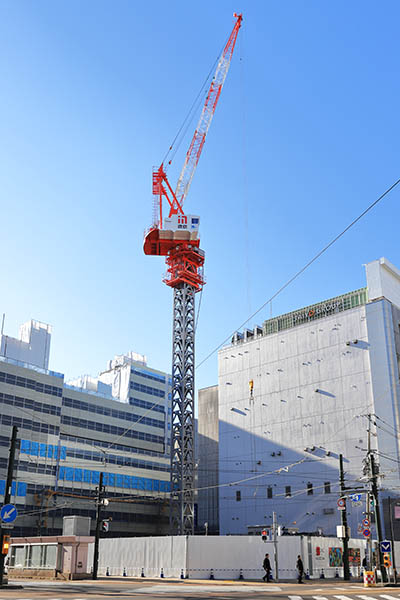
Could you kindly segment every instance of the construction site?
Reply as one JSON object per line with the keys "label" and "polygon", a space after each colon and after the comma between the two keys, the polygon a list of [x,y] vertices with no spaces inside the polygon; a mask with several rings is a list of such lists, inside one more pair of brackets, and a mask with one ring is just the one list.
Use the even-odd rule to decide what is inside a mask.
{"label": "construction site", "polygon": [[[5,578],[6,555],[9,574],[19,577],[85,579],[103,577],[168,577],[182,579],[260,579],[264,570],[274,572],[275,579],[312,578],[359,578],[367,571],[383,583],[396,579],[395,553],[400,537],[399,463],[400,391],[400,271],[384,257],[366,263],[367,286],[315,297],[302,307],[273,317],[273,302],[400,183],[399,179],[291,275],[255,312],[251,306],[249,249],[253,242],[266,263],[274,261],[260,234],[251,239],[248,198],[244,203],[243,219],[233,232],[219,215],[219,253],[225,254],[224,236],[241,238],[242,245],[216,278],[232,281],[219,305],[212,308],[222,318],[239,287],[247,290],[248,318],[198,362],[195,339],[205,326],[199,319],[205,277],[205,245],[201,244],[200,224],[203,207],[191,201],[190,191],[201,156],[207,153],[207,139],[243,29],[244,15],[235,12],[226,39],[188,113],[179,117],[179,128],[151,173],[152,197],[147,204],[149,216],[143,240],[134,239],[135,249],[143,245],[141,257],[163,257],[166,266],[162,281],[172,291],[171,326],[161,301],[152,304],[158,289],[129,272],[147,309],[148,334],[134,343],[164,347],[165,339],[171,340],[170,369],[157,369],[157,361],[132,349],[107,360],[97,375],[66,376],[49,368],[52,326],[34,319],[20,326],[19,336],[8,335],[5,313],[0,332],[0,494],[3,498],[0,540],[0,588]],[[197,369],[218,355],[218,372],[213,385],[197,391]],[[121,279],[113,291],[113,314],[118,313]],[[154,314],[162,305],[162,331],[153,326]],[[271,317],[258,326],[254,320],[269,308]],[[176,162],[184,148],[184,161],[176,179]],[[269,553],[274,566],[266,568],[262,558]],[[237,275],[239,258],[244,264],[245,277]],[[246,159],[243,153],[243,177],[247,188]],[[228,213],[232,199],[221,209]],[[79,339],[83,348],[87,331]]]}

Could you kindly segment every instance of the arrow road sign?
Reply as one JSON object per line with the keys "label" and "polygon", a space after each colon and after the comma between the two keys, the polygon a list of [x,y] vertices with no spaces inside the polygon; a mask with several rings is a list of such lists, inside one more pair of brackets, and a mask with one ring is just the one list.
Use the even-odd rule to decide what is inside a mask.
{"label": "arrow road sign", "polygon": [[17,514],[17,510],[15,506],[11,504],[5,504],[7,505],[3,505],[0,511],[0,517],[4,523],[9,523],[13,522],[16,518],[18,513]]}
{"label": "arrow road sign", "polygon": [[354,502],[360,502],[361,500],[361,494],[352,494],[351,496],[350,494],[350,499]]}
{"label": "arrow road sign", "polygon": [[392,550],[391,541],[385,540],[381,542],[380,543],[380,549],[382,553],[391,552]]}

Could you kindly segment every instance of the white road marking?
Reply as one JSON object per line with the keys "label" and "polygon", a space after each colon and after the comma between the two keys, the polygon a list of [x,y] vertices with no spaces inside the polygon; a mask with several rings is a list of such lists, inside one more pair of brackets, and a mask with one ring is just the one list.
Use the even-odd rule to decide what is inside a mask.
{"label": "white road marking", "polygon": [[357,595],[357,598],[360,598],[362,600],[378,600],[372,596],[362,595]]}
{"label": "white road marking", "polygon": [[313,596],[314,600],[329,600],[326,597],[322,596]]}
{"label": "white road marking", "polygon": [[350,600],[352,599],[348,597],[350,596],[340,595],[335,595],[334,598],[337,598],[339,600]]}
{"label": "white road marking", "polygon": [[302,600],[302,596],[289,595],[289,597],[288,595],[289,600]]}
{"label": "white road marking", "polygon": [[395,596],[390,595],[380,594],[380,598],[384,598],[386,600],[398,600],[398,595],[397,597]]}
{"label": "white road marking", "polygon": [[[262,585],[253,586],[249,585],[231,585],[227,584],[221,585],[217,585],[185,584],[180,584],[176,585],[172,584],[161,584],[142,587],[132,588],[133,592],[143,594],[166,593],[173,593],[180,592],[184,594],[187,592],[203,594],[220,592],[224,593],[239,592],[263,592],[278,592],[282,591],[282,588],[265,584],[265,587]],[[120,594],[124,594],[122,590]]]}

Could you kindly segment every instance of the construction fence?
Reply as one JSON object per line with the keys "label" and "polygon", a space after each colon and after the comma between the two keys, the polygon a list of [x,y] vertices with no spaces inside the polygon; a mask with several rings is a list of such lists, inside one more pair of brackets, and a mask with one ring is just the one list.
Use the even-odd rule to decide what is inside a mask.
{"label": "construction fence", "polygon": [[[260,579],[265,574],[262,565],[265,554],[269,554],[274,580],[276,572],[274,546],[272,541],[265,542],[258,536],[165,536],[161,537],[117,538],[101,539],[99,550],[99,575],[144,577],[155,578],[162,577],[198,579]],[[297,575],[296,566],[297,556],[301,555],[306,573],[312,578],[331,578],[343,576],[342,558],[342,541],[337,538],[302,536],[279,536],[277,542],[278,576],[281,581],[295,579]],[[352,538],[349,542],[350,571],[353,578],[360,577],[362,561],[365,555],[366,541]],[[89,549],[88,565],[93,561],[93,543]],[[395,549],[400,557],[400,542],[395,542]]]}

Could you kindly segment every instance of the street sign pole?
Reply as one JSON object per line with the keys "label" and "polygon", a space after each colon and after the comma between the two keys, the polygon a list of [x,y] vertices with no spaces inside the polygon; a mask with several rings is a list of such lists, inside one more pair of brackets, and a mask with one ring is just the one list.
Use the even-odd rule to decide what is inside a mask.
{"label": "street sign pole", "polygon": [[391,535],[392,553],[393,569],[394,577],[394,582],[396,585],[397,581],[396,563],[395,560],[395,551],[394,538],[393,525],[392,510],[391,499],[392,498],[388,497],[388,503],[389,515],[390,527]]}
{"label": "street sign pole", "polygon": [[[343,547],[343,578],[346,582],[350,580],[349,558],[348,551],[348,544],[349,538],[348,533],[347,520],[346,499],[345,501],[344,508],[341,512],[341,523],[344,528]],[[343,460],[343,456],[341,453],[339,456],[340,482],[340,489],[342,498],[345,492],[344,475]]]}
{"label": "street sign pole", "polygon": [[[4,505],[9,504],[11,499],[11,491],[14,467],[17,436],[18,428],[15,426],[13,426],[10,446],[9,455],[8,467],[5,491],[4,498]],[[4,567],[5,555],[0,551],[0,589],[4,584]],[[3,529],[1,529],[0,536],[0,549],[4,548],[3,547],[3,543],[4,537]]]}

